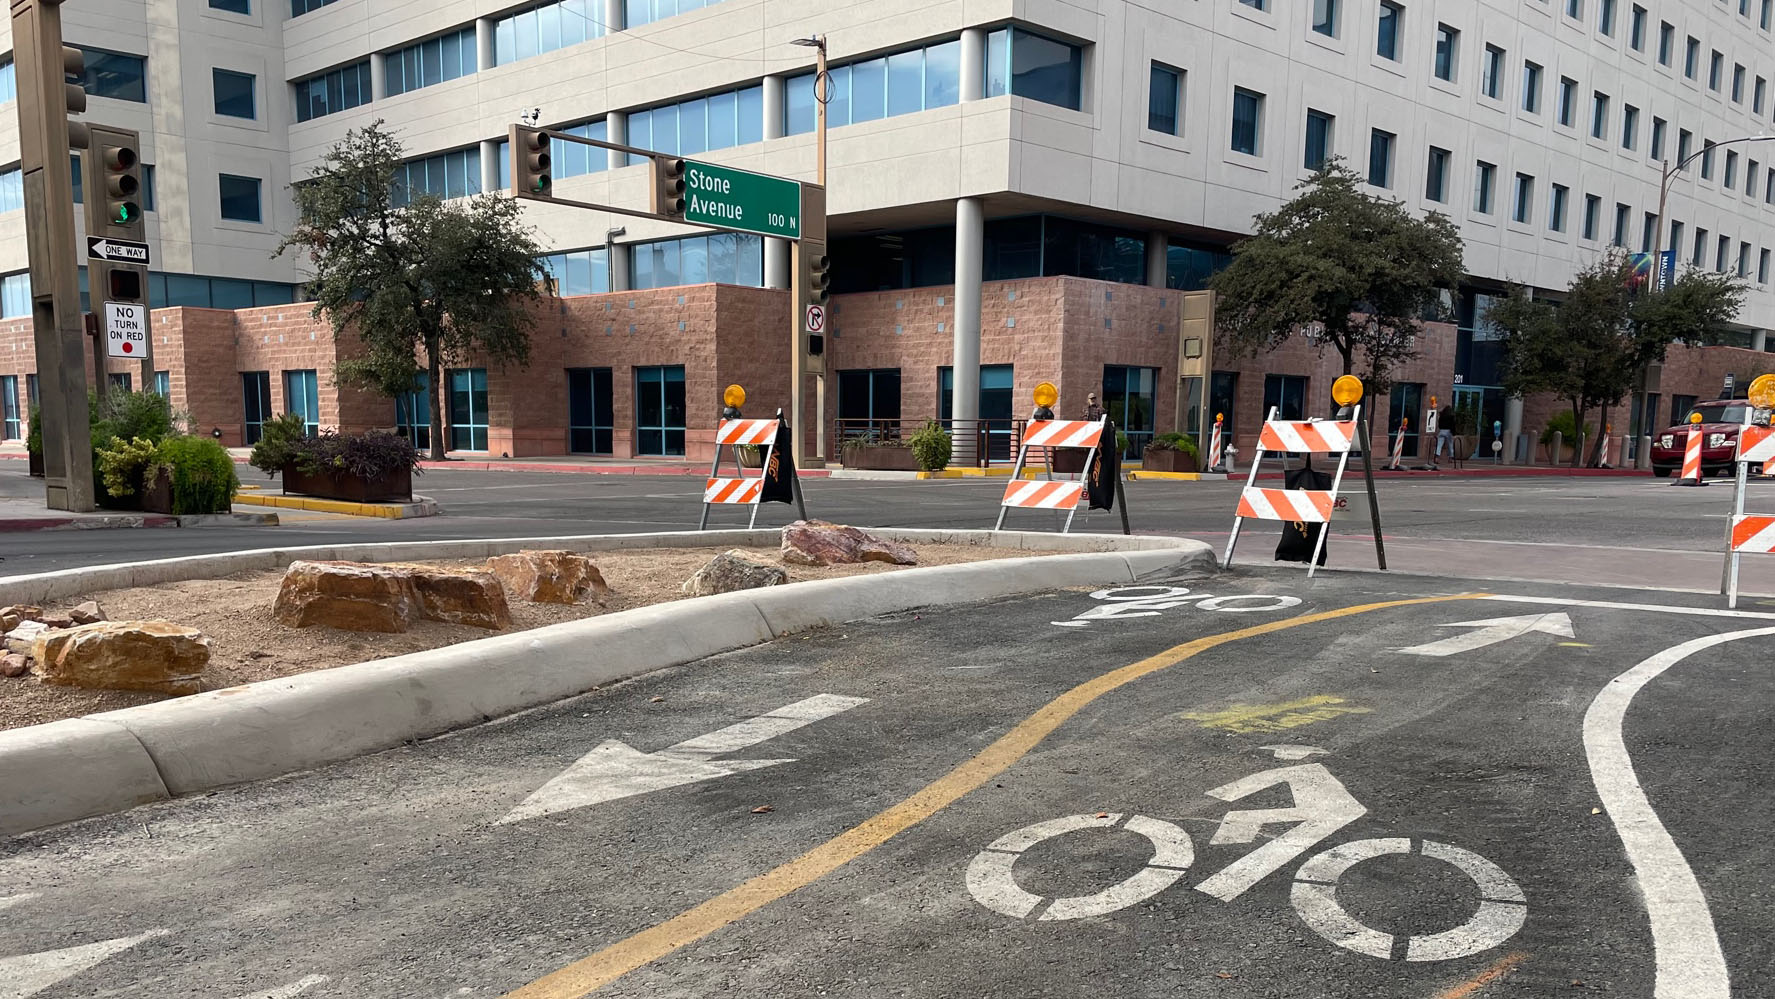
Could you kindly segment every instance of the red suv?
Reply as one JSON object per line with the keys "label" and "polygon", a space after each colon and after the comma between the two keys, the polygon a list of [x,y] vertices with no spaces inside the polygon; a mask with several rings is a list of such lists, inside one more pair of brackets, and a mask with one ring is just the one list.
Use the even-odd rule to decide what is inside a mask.
{"label": "red suv", "polygon": [[1697,428],[1702,437],[1702,472],[1704,476],[1731,472],[1736,455],[1738,434],[1749,412],[1753,424],[1767,426],[1770,422],[1770,410],[1752,410],[1747,399],[1701,401],[1684,414],[1683,422],[1667,428],[1652,439],[1651,459],[1654,475],[1665,478],[1681,468],[1687,446],[1690,414],[1700,413],[1701,421]]}

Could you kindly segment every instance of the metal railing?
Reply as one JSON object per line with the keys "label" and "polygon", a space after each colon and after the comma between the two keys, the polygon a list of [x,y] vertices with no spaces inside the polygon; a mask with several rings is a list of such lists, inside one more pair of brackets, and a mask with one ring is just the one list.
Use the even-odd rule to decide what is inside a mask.
{"label": "metal railing", "polygon": [[[957,420],[935,420],[952,438],[951,466],[988,467],[1013,464],[1027,424],[1023,419],[995,419]],[[844,447],[848,443],[874,444],[906,440],[932,420],[923,418],[834,419],[831,430],[834,449],[841,461]]]}

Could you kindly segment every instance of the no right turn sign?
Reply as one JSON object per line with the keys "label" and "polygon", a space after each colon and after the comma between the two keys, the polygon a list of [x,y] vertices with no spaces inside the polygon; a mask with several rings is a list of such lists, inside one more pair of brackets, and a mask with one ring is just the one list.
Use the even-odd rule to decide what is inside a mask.
{"label": "no right turn sign", "polygon": [[823,333],[826,314],[823,306],[816,304],[809,304],[806,311],[806,328],[808,333]]}

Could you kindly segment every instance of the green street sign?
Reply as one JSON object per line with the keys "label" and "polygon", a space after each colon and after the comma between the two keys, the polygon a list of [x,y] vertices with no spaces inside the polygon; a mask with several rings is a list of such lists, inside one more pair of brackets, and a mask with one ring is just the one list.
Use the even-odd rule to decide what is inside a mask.
{"label": "green street sign", "polygon": [[685,221],[731,230],[799,240],[801,234],[801,184],[795,181],[686,159],[684,173]]}

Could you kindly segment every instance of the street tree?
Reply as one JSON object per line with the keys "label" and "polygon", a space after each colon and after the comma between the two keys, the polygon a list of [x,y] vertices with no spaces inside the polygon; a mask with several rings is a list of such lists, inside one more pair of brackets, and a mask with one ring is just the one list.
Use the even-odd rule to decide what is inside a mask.
{"label": "street tree", "polygon": [[[1672,342],[1701,346],[1720,343],[1728,336],[1746,292],[1745,282],[1733,275],[1686,268],[1664,291],[1651,289],[1625,253],[1617,251],[1600,258],[1577,274],[1560,300],[1539,299],[1521,286],[1493,304],[1483,317],[1501,334],[1503,388],[1513,396],[1545,391],[1569,404],[1577,427],[1582,428],[1589,410],[1600,409],[1599,426],[1608,427],[1609,409],[1635,390],[1649,364],[1662,363]],[[1600,464],[1601,433],[1588,461]],[[1574,449],[1573,464],[1586,460]]]}
{"label": "street tree", "polygon": [[1456,287],[1462,275],[1462,241],[1454,224],[1437,212],[1419,219],[1398,201],[1365,192],[1362,178],[1334,158],[1296,187],[1296,196],[1275,211],[1255,216],[1253,234],[1234,245],[1232,263],[1208,282],[1218,296],[1216,312],[1219,340],[1237,354],[1257,355],[1299,335],[1318,348],[1336,350],[1345,374],[1355,373],[1358,358],[1363,361],[1362,377],[1370,394],[1388,389],[1393,369],[1414,357],[1425,317],[1442,318],[1446,310],[1444,291]]}
{"label": "street tree", "polygon": [[306,255],[315,316],[326,316],[338,341],[354,335],[364,348],[339,364],[340,381],[394,396],[413,391],[422,370],[430,375],[431,459],[444,459],[443,372],[450,365],[478,357],[502,366],[527,362],[542,269],[533,230],[523,224],[518,201],[495,193],[446,202],[432,194],[407,190],[399,177],[404,151],[380,120],[350,132],[327,152],[311,177],[292,186],[301,219],[276,252],[296,251]]}

